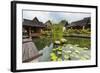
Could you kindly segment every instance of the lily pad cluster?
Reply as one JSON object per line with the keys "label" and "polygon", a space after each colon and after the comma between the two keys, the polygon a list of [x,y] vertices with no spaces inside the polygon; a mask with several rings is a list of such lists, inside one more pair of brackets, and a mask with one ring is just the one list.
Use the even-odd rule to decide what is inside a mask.
{"label": "lily pad cluster", "polygon": [[84,48],[77,46],[79,45],[74,45],[68,44],[62,47],[63,50],[62,51],[63,60],[89,60],[91,56],[90,55],[91,53],[89,49],[85,47]]}
{"label": "lily pad cluster", "polygon": [[58,46],[57,48],[53,48],[51,54],[50,55],[51,61],[62,61],[75,60],[89,60],[91,58],[90,54],[91,54],[90,50],[87,48],[86,47],[82,48],[77,45],[67,44],[62,45],[64,46]]}
{"label": "lily pad cluster", "polygon": [[50,53],[51,61],[62,61],[62,47],[61,46],[57,48],[53,48],[51,54]]}

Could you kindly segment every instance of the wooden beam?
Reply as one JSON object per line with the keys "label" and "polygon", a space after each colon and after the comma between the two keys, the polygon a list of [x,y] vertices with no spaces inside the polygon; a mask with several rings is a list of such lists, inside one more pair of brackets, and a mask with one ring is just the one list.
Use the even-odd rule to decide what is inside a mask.
{"label": "wooden beam", "polygon": [[83,26],[82,29],[83,31],[85,28],[85,26]]}
{"label": "wooden beam", "polygon": [[29,27],[29,38],[32,38],[31,27]]}

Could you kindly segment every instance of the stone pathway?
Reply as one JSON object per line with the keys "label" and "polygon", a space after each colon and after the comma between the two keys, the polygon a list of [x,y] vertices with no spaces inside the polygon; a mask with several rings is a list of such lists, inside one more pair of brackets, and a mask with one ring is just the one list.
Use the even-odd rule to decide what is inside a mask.
{"label": "stone pathway", "polygon": [[33,43],[31,39],[23,39],[22,52],[22,61],[24,61],[33,57],[39,54],[39,53],[34,43]]}

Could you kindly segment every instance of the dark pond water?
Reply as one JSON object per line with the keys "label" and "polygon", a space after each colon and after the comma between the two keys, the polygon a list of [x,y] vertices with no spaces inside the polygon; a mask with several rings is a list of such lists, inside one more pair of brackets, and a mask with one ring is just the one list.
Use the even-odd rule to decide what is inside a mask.
{"label": "dark pond water", "polygon": [[[76,37],[63,37],[67,40],[66,44],[71,44],[76,45],[76,44],[80,46],[81,47],[85,47],[90,48],[91,44],[91,42],[90,38],[86,38]],[[45,46],[49,46],[52,41],[53,40],[49,37],[42,37],[40,38],[33,38],[33,42],[34,42],[38,50],[42,50]]]}
{"label": "dark pond water", "polygon": [[90,38],[86,38],[76,37],[65,37],[66,40],[67,38],[67,44],[71,44],[76,45],[76,44],[80,46],[81,47],[85,47],[90,48],[91,44],[91,39]]}

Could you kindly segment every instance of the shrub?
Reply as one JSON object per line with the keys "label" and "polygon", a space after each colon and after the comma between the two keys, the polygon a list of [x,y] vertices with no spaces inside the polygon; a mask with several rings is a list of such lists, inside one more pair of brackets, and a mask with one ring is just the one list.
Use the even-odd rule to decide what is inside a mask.
{"label": "shrub", "polygon": [[60,40],[63,36],[63,26],[58,24],[54,24],[56,25],[53,25],[52,30],[52,34],[53,42],[57,40]]}

